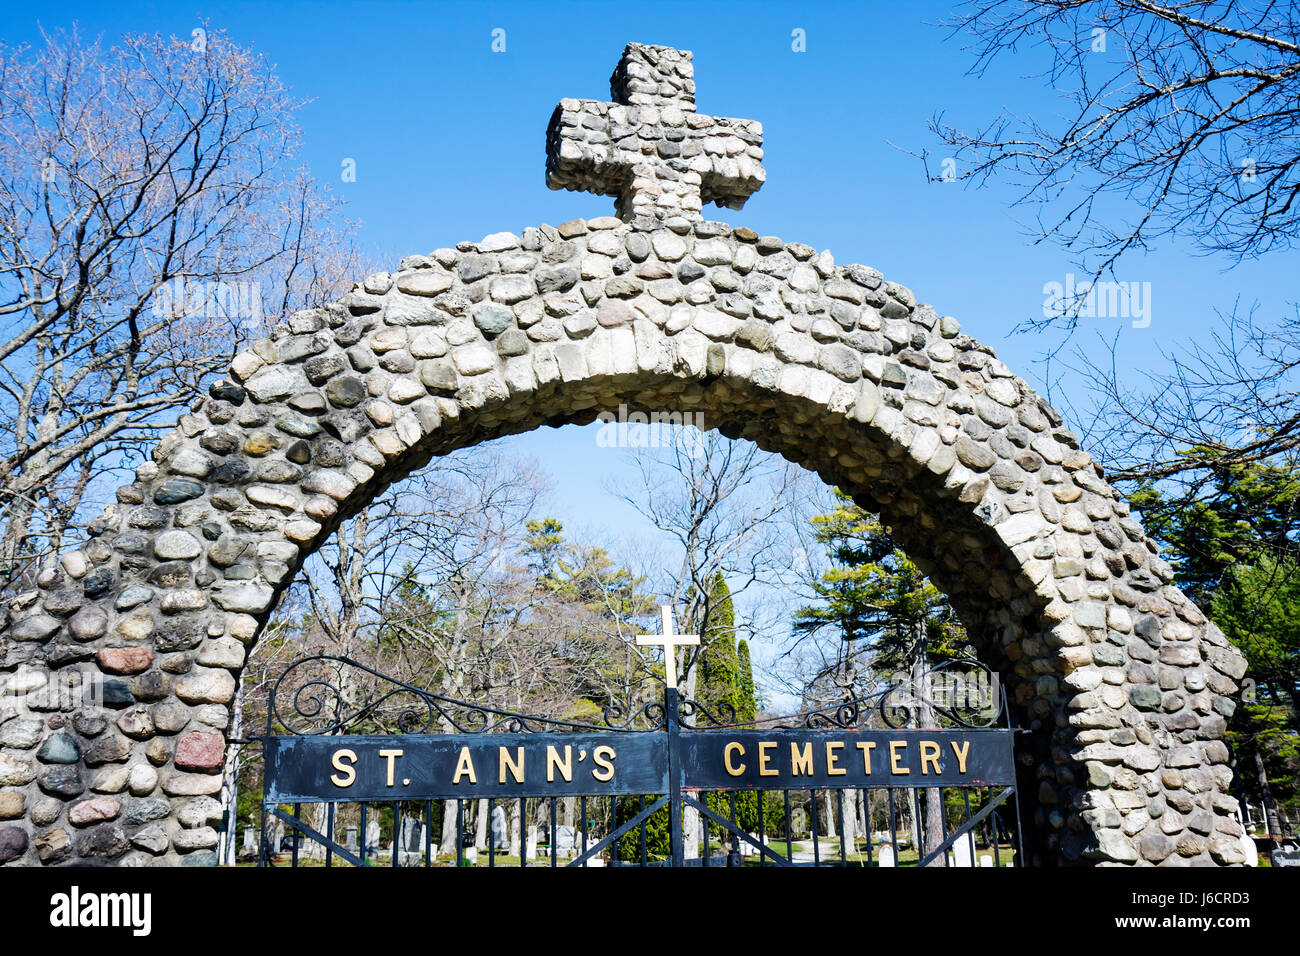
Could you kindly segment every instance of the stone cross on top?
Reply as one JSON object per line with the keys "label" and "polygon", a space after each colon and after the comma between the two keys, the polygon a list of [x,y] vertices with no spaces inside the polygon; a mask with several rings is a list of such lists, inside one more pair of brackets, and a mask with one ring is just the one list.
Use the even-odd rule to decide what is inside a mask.
{"label": "stone cross on top", "polygon": [[668,47],[628,44],[611,78],[612,103],[593,100],[562,99],[548,125],[546,178],[549,188],[587,191],[615,197],[618,217],[644,228],[660,228],[676,217],[690,222],[699,221],[704,202],[739,209],[764,182],[761,122],[713,117],[695,112],[692,53]]}

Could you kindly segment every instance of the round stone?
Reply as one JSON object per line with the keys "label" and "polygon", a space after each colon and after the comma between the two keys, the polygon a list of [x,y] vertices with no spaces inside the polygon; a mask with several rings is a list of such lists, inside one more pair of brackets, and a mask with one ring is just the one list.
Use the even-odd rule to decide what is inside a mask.
{"label": "round stone", "polygon": [[156,789],[158,782],[158,775],[156,769],[145,763],[139,763],[130,768],[128,779],[128,786],[133,796],[140,797],[148,796]]}
{"label": "round stone", "polygon": [[121,813],[121,805],[117,798],[106,796],[92,798],[75,803],[69,808],[68,815],[69,822],[76,826],[85,826],[95,823],[114,819]]}
{"label": "round stone", "polygon": [[222,735],[193,732],[184,735],[178,739],[173,762],[179,769],[216,770],[222,766],[224,759],[225,741]]}
{"label": "round stone", "polygon": [[28,845],[28,837],[25,831],[18,827],[12,826],[2,826],[0,830],[0,865],[20,857],[26,852]]}
{"label": "round stone", "polygon": [[0,792],[0,820],[7,820],[21,817],[25,810],[25,797],[23,793],[11,791]]}
{"label": "round stone", "polygon": [[80,751],[74,738],[70,735],[63,733],[59,733],[51,736],[47,739],[38,754],[38,759],[44,763],[57,764],[71,764],[76,763],[80,756]]}
{"label": "round stone", "polygon": [[154,652],[149,647],[131,647],[127,648],[105,648],[99,652],[98,661],[101,669],[109,673],[127,675],[143,672],[150,667],[154,659]]}
{"label": "round stone", "polygon": [[103,635],[107,628],[109,620],[107,612],[97,605],[85,605],[68,621],[68,628],[75,639],[83,642],[95,639]]}

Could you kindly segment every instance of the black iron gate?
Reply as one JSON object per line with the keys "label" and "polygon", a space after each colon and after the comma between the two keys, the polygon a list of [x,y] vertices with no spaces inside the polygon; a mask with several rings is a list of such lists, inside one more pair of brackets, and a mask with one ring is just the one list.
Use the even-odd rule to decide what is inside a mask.
{"label": "black iron gate", "polygon": [[[977,865],[995,865],[1015,865],[1021,854],[1013,749],[1004,696],[993,675],[973,661],[953,662],[856,700],[785,717],[738,723],[730,713],[714,714],[667,686],[662,697],[631,712],[611,705],[597,721],[565,720],[509,712],[433,694],[344,657],[316,656],[292,663],[272,686],[268,710],[258,864],[301,863],[304,839],[317,845],[324,866],[380,864],[373,814],[388,817],[389,865],[432,865],[454,853],[434,840],[434,816],[453,812],[455,865],[475,862],[479,843],[465,826],[467,804],[480,800],[493,824],[485,845],[487,865],[647,866],[774,865]],[[847,792],[852,815],[865,800],[865,842],[846,838],[844,805]],[[530,814],[547,828],[547,852],[530,858],[525,832]],[[688,859],[689,834],[683,831],[686,809],[698,820],[698,850]],[[497,806],[517,815],[513,836],[499,837]],[[336,825],[344,807],[360,825],[341,843]],[[940,727],[915,727],[922,702]],[[577,815],[575,825],[559,826],[561,800]],[[288,830],[283,845],[272,846],[275,820]],[[303,817],[303,806],[321,807],[311,822]],[[877,817],[888,830],[872,829]]]}

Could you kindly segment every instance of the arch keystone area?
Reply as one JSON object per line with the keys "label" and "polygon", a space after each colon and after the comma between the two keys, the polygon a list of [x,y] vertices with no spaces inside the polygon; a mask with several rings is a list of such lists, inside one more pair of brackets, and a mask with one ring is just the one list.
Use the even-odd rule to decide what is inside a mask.
{"label": "arch keystone area", "polygon": [[[0,624],[0,864],[215,865],[222,761],[238,675],[282,589],[342,520],[435,455],[538,426],[590,422],[605,408],[701,412],[710,426],[802,464],[879,514],[905,549],[949,596],[989,664],[1001,674],[1020,727],[1021,796],[1031,862],[1043,864],[1234,864],[1242,861],[1224,732],[1245,659],[1179,590],[1148,536],[1055,411],[960,326],[869,266],[837,265],[828,252],[701,218],[704,201],[739,206],[763,181],[760,125],[695,113],[690,52],[630,44],[612,79],[614,102],[562,100],[548,128],[548,184],[615,195],[620,215],[530,228],[403,259],[396,271],[369,276],[336,304],[295,314],[234,359],[229,374],[177,422],[75,550],[39,574],[36,588],[10,599]],[[103,678],[100,702],[40,693],[86,673]]]}

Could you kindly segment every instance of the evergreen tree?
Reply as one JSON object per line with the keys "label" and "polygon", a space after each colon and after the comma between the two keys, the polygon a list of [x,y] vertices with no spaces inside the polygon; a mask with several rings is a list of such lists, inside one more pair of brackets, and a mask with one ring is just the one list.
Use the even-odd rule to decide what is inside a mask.
{"label": "evergreen tree", "polygon": [[740,668],[736,645],[735,616],[730,591],[720,571],[711,582],[706,607],[706,620],[699,653],[695,698],[701,705],[724,722],[739,719],[740,705]]}
{"label": "evergreen tree", "polygon": [[563,525],[558,519],[548,517],[543,519],[529,520],[524,524],[528,533],[524,540],[524,551],[531,559],[540,584],[549,585],[553,583],[556,568],[564,549]]}
{"label": "evergreen tree", "polygon": [[738,660],[737,719],[738,723],[748,723],[754,721],[757,715],[758,705],[750,652],[747,642],[742,639],[738,642],[737,651]]}
{"label": "evergreen tree", "polygon": [[[1297,785],[1300,742],[1300,560],[1295,557],[1300,534],[1300,480],[1292,467],[1268,462],[1252,462],[1213,469],[1208,482],[1193,498],[1166,499],[1153,485],[1140,488],[1131,498],[1149,532],[1165,546],[1178,586],[1188,593],[1246,656],[1248,668],[1243,704],[1230,714],[1227,739],[1233,748],[1236,767],[1234,788],[1251,802],[1263,804],[1270,815],[1277,806],[1300,805],[1300,789]],[[1193,449],[1189,454],[1206,455],[1206,449]]]}
{"label": "evergreen tree", "polygon": [[813,517],[816,540],[825,546],[830,565],[812,586],[818,602],[797,610],[794,623],[796,633],[812,635],[831,628],[847,644],[843,659],[850,673],[840,677],[852,680],[856,653],[865,650],[871,654],[871,665],[875,670],[909,669],[921,653],[931,662],[968,652],[967,635],[945,597],[895,544],[878,520],[853,503],[847,495],[836,489],[836,507],[828,514]]}

